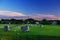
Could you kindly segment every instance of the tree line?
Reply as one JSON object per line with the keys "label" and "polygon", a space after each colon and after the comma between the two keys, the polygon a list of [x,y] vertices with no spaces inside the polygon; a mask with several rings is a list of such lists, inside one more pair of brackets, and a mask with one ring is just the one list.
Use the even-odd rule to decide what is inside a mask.
{"label": "tree line", "polygon": [[12,19],[8,20],[10,19],[2,19],[0,20],[0,24],[10,24],[8,23],[13,24],[27,24],[28,22],[32,24],[35,24],[36,22],[40,22],[38,23],[49,25],[53,23],[54,22],[56,22],[56,24],[60,25],[60,20],[49,20],[45,19],[39,20],[35,20],[31,18],[23,20],[21,19],[22,20]]}

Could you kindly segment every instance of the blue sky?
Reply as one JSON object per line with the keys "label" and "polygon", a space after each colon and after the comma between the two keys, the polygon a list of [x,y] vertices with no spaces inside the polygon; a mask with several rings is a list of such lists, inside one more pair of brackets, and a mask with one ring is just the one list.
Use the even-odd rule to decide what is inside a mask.
{"label": "blue sky", "polygon": [[53,15],[60,16],[60,0],[0,0],[0,10],[10,11],[23,13],[24,14],[29,15],[36,14],[34,15],[39,14],[48,14]]}

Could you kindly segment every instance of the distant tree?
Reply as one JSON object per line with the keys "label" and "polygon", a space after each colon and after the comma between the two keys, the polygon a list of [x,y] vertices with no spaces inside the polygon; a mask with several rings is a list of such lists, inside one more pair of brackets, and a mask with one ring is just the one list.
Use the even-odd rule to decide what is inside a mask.
{"label": "distant tree", "polygon": [[22,24],[23,22],[23,20],[16,20],[17,25],[18,24]]}
{"label": "distant tree", "polygon": [[1,21],[4,21],[4,19],[1,19]]}
{"label": "distant tree", "polygon": [[9,19],[12,21],[16,21],[16,19],[12,18],[14,19]]}
{"label": "distant tree", "polygon": [[33,23],[34,21],[34,19],[30,18],[28,19],[26,19],[25,22]]}
{"label": "distant tree", "polygon": [[40,22],[43,24],[47,24],[47,20],[45,19],[44,19]]}
{"label": "distant tree", "polygon": [[47,19],[43,19],[42,21],[47,21]]}
{"label": "distant tree", "polygon": [[60,20],[55,20],[57,23],[57,25],[60,25]]}

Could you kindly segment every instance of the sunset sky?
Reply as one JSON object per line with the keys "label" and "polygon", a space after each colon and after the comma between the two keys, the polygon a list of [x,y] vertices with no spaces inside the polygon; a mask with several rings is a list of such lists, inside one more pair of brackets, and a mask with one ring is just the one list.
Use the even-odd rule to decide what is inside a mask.
{"label": "sunset sky", "polygon": [[[21,16],[22,13],[22,16],[28,16],[29,15],[49,16],[50,17],[53,16],[53,17],[57,17],[58,16],[58,18],[60,18],[60,0],[0,0],[0,15],[6,15],[7,14],[7,17],[8,15],[11,15],[13,16],[16,15],[16,16]],[[9,12],[11,12],[9,13]],[[8,14],[9,13],[9,14]],[[11,13],[11,14],[10,14]]]}

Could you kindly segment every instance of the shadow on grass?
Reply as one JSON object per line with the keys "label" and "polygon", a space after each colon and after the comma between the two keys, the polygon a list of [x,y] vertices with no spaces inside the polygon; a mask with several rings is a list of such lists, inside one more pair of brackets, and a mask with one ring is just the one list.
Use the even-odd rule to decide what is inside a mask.
{"label": "shadow on grass", "polygon": [[0,32],[0,40],[60,40],[60,36],[54,36],[42,35],[25,35],[17,34],[13,32],[14,33],[9,32],[11,33],[5,32],[7,33],[3,32],[2,35]]}
{"label": "shadow on grass", "polygon": [[56,36],[52,36],[40,35],[27,35],[23,36],[16,36],[16,40],[60,40],[60,37]]}
{"label": "shadow on grass", "polygon": [[19,35],[21,36],[17,35],[15,36],[11,36],[1,37],[1,39],[6,40],[60,40],[60,37],[56,36],[48,36],[44,35],[46,36],[42,35]]}

